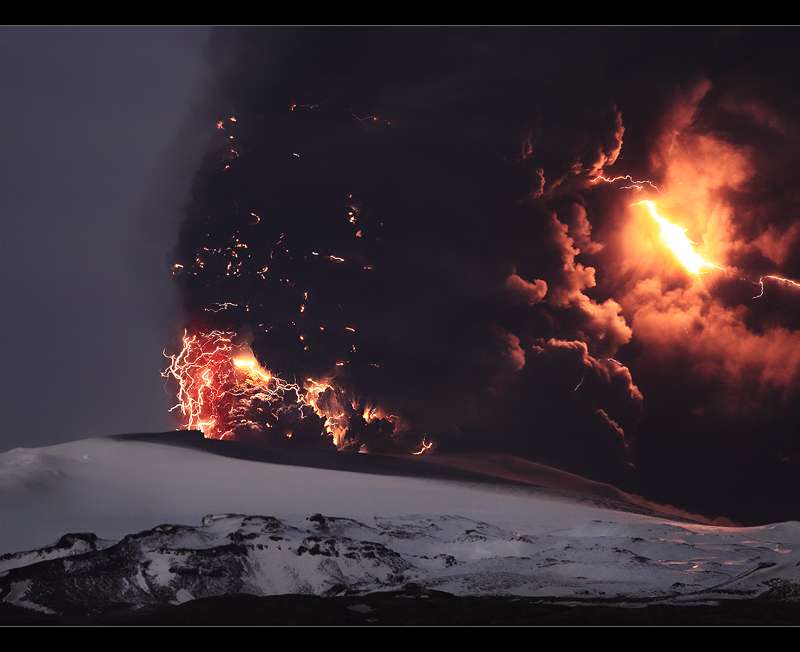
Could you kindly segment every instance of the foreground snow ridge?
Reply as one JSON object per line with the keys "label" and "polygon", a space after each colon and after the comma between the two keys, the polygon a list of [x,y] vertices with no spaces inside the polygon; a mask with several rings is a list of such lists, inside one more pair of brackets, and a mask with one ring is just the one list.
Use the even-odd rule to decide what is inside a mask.
{"label": "foreground snow ridge", "polygon": [[790,523],[764,527],[723,530],[706,526],[653,522],[634,525],[596,519],[577,527],[534,535],[510,531],[485,522],[454,515],[373,518],[366,522],[317,514],[296,520],[230,514],[205,517],[200,526],[162,525],[112,542],[88,534],[72,535],[43,550],[8,554],[0,557],[0,601],[46,613],[71,614],[107,609],[109,605],[134,607],[185,602],[199,598],[241,593],[263,596],[285,594],[341,595],[400,589],[410,584],[460,595],[503,595],[582,600],[697,602],[726,598],[770,597],[791,598],[800,595],[800,553],[774,541],[800,540],[800,524]]}

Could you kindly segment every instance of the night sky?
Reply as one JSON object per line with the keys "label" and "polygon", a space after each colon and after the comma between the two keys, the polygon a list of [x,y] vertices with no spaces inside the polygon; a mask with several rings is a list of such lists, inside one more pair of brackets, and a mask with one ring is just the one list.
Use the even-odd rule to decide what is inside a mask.
{"label": "night sky", "polygon": [[176,313],[173,289],[162,273],[175,239],[180,204],[185,196],[197,147],[204,143],[193,134],[208,70],[202,47],[207,37],[206,29],[8,28],[0,30],[0,75],[3,99],[0,118],[3,147],[0,201],[3,219],[0,253],[3,305],[0,334],[4,347],[2,393],[3,422],[0,449],[47,444],[86,436],[138,430],[163,430],[173,425],[165,411],[171,404],[158,377],[164,340],[171,334]]}
{"label": "night sky", "polygon": [[[285,446],[334,446],[361,451],[408,453],[430,440],[439,452],[498,452],[540,460],[702,513],[750,521],[798,518],[800,331],[800,195],[797,190],[800,94],[792,87],[799,49],[796,30],[757,28],[220,28],[207,35],[201,30],[5,31],[4,35],[6,160],[2,201],[8,215],[3,257],[10,310],[4,322],[9,408],[3,447],[39,444],[82,435],[161,429],[180,423],[165,413],[176,378],[158,378],[162,347],[177,353],[183,328],[193,335],[225,332],[225,357],[213,363],[229,384],[217,395],[205,361],[189,372],[195,386],[205,386],[219,408],[183,423],[203,427],[207,435]],[[285,400],[316,390],[312,413]],[[342,433],[323,437],[325,416],[335,415]]]}

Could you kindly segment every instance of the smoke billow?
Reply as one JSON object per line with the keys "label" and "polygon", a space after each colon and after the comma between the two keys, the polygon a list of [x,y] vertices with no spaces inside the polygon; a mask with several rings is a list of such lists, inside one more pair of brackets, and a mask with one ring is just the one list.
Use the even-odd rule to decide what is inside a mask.
{"label": "smoke billow", "polygon": [[[401,448],[429,436],[440,450],[495,450],[534,457],[669,500],[746,519],[792,515],[790,469],[796,469],[796,381],[800,365],[800,294],[773,282],[756,304],[754,281],[765,274],[799,275],[796,174],[797,100],[784,92],[793,34],[752,30],[687,30],[675,58],[675,31],[606,29],[305,29],[219,30],[210,52],[220,66],[215,94],[220,119],[194,183],[173,271],[181,289],[189,329],[225,329],[244,337],[260,362],[286,379],[333,378],[338,394],[325,398],[359,414],[376,406],[392,419],[361,420],[348,437],[372,450]],[[679,216],[697,242],[725,264],[726,273],[707,279],[688,278],[647,236],[630,205],[649,191]]]}

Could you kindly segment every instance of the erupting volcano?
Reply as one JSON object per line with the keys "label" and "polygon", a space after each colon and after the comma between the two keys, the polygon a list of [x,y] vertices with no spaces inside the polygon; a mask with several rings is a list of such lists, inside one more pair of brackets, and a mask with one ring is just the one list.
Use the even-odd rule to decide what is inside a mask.
{"label": "erupting volcano", "polygon": [[569,622],[689,619],[702,611],[711,622],[800,619],[800,97],[796,82],[800,30],[771,27],[258,27],[73,30],[62,40],[54,30],[16,29],[4,46],[14,164],[6,192],[7,343],[36,342],[7,349],[9,408],[0,467],[0,623],[219,622],[234,619],[352,623],[433,622],[551,622],[557,608]]}
{"label": "erupting volcano", "polygon": [[[166,347],[169,365],[164,374],[177,395],[178,427],[202,429],[206,437],[287,446],[330,446],[339,450],[403,453],[490,451],[524,456],[702,509],[728,503],[742,459],[783,496],[799,451],[796,439],[781,423],[792,407],[800,372],[800,269],[794,254],[800,230],[790,217],[797,207],[784,144],[793,114],[776,84],[768,102],[730,76],[673,71],[657,86],[648,73],[631,82],[592,73],[582,57],[560,61],[565,89],[523,62],[539,60],[540,47],[523,31],[454,30],[447,37],[382,30],[355,33],[352,47],[325,31],[301,30],[277,47],[247,33],[219,37],[214,45],[239,64],[223,68],[216,115],[209,120],[207,153],[194,179],[171,268],[184,308],[182,343]],[[252,61],[281,61],[286,73],[264,82]],[[677,486],[663,468],[665,459],[691,479]],[[624,39],[605,54],[611,61],[626,61]],[[698,37],[690,46],[706,57],[710,41]]]}

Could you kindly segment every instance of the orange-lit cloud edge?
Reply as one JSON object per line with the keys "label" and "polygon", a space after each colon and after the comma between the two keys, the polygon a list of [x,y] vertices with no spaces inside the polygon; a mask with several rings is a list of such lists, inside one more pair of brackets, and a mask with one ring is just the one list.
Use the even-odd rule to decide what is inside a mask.
{"label": "orange-lit cloud edge", "polygon": [[[614,215],[599,237],[605,246],[596,271],[619,305],[632,339],[643,343],[640,363],[684,368],[698,380],[713,384],[716,404],[708,407],[727,413],[756,410],[764,392],[776,392],[787,401],[800,373],[800,333],[776,324],[757,332],[747,326],[752,305],[728,305],[718,298],[715,286],[722,281],[734,279],[752,286],[751,300],[764,300],[769,283],[797,289],[800,302],[800,283],[779,273],[781,232],[770,229],[745,237],[737,221],[737,208],[730,199],[755,176],[750,152],[713,135],[696,130],[693,123],[700,103],[711,87],[706,81],[676,103],[664,122],[663,133],[650,157],[659,183],[621,175],[598,175],[591,186],[613,186],[621,195]],[[762,275],[729,263],[747,251],[755,251],[775,264],[776,273]]]}

